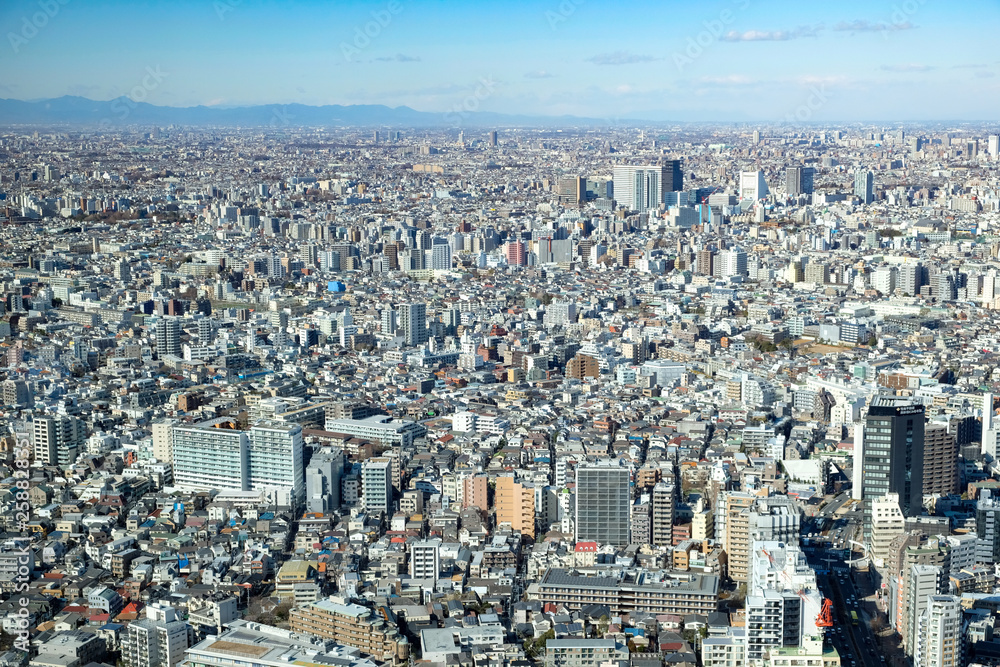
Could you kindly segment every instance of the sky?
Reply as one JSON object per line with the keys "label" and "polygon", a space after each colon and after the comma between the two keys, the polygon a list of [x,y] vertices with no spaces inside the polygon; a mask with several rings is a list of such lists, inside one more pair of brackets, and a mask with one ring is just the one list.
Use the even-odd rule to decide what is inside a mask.
{"label": "sky", "polygon": [[628,2],[585,0],[506,1],[394,0],[355,2],[308,0],[0,0],[0,97],[30,100],[76,95],[105,101],[120,96],[166,106],[281,104],[381,104],[434,112],[479,111],[555,116],[566,114],[613,121],[628,119],[695,121],[864,121],[997,120],[1000,115],[1000,0],[847,0],[823,3],[752,0]]}

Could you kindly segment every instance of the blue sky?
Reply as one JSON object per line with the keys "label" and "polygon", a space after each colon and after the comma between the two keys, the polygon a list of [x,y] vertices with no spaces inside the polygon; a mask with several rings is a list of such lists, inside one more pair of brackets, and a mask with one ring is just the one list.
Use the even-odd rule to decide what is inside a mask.
{"label": "blue sky", "polygon": [[156,104],[176,106],[275,103],[405,105],[429,112],[466,108],[511,113],[667,120],[886,120],[997,119],[1000,114],[1000,53],[993,36],[1000,33],[1000,1],[879,0],[826,3],[729,0],[702,2],[599,2],[592,0],[477,2],[398,0],[355,2],[224,0],[125,1],[121,0],[4,0],[0,5],[0,98],[37,99],[71,94],[106,100],[125,94]]}

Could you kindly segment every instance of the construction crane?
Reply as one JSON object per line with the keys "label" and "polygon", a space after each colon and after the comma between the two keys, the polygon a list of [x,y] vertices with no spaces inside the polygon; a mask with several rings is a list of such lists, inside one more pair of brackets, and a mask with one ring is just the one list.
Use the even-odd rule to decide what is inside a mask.
{"label": "construction crane", "polygon": [[824,598],[821,610],[816,619],[816,627],[833,627],[833,606],[832,601],[828,598]]}

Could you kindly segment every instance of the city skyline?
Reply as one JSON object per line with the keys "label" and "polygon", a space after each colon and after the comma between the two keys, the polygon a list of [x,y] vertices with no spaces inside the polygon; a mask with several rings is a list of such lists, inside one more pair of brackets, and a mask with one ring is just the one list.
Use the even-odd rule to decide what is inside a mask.
{"label": "city skyline", "polygon": [[676,4],[630,3],[612,10],[580,0],[478,6],[393,0],[377,3],[339,3],[334,7],[314,2],[276,5],[245,0],[148,4],[140,7],[120,2],[10,2],[0,11],[5,43],[0,47],[6,67],[0,79],[0,98],[35,100],[75,95],[101,101],[126,96],[137,102],[173,107],[206,106],[222,108],[268,104],[380,104],[446,114],[496,113],[660,121],[907,121],[995,119],[1000,93],[999,62],[984,55],[967,33],[969,25],[984,27],[1000,24],[1000,6],[985,1],[945,7],[919,0],[897,3],[842,3],[830,11],[787,2],[760,7],[745,0],[730,0],[692,7]]}

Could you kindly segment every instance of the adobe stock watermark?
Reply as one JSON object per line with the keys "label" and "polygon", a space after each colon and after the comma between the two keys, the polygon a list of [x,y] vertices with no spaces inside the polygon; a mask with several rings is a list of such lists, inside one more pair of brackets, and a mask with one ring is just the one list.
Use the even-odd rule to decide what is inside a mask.
{"label": "adobe stock watermark", "polygon": [[[13,648],[20,651],[30,652],[31,619],[30,600],[27,596],[31,580],[33,559],[29,550],[30,543],[26,546],[18,545],[17,558],[17,567],[13,581],[13,594],[22,594],[16,601],[16,629],[14,636]],[[32,518],[31,506],[29,498],[30,478],[31,443],[27,436],[16,439],[14,454],[14,517],[20,534],[27,535],[30,522]]]}
{"label": "adobe stock watermark", "polygon": [[814,113],[819,111],[827,102],[831,95],[827,89],[825,84],[811,86],[810,93],[804,103],[795,108],[795,110],[785,115],[784,122],[807,122],[812,120]]}
{"label": "adobe stock watermark", "polygon": [[893,5],[889,23],[883,25],[881,33],[884,40],[887,40],[890,32],[907,28],[912,27],[910,20],[920,9],[925,4],[927,0],[906,0],[899,5]]}
{"label": "adobe stock watermark", "polygon": [[556,30],[559,25],[566,22],[575,12],[580,5],[584,4],[585,0],[562,0],[555,10],[546,10],[545,17],[551,30]]}
{"label": "adobe stock watermark", "polygon": [[283,106],[274,109],[268,126],[271,128],[288,128],[291,124],[291,119],[295,117],[290,114],[285,106]]}
{"label": "adobe stock watermark", "polygon": [[[147,66],[145,75],[138,84],[131,89],[126,96],[119,97],[112,101],[110,107],[118,122],[124,122],[139,103],[143,102],[148,98],[149,94],[158,88],[162,82],[169,74],[161,70],[159,65],[153,67]],[[101,126],[109,126],[115,121],[110,118],[105,118],[100,121]]]}
{"label": "adobe stock watermark", "polygon": [[[726,27],[736,19],[735,11],[728,9],[723,9],[716,19],[708,20],[701,24],[705,28],[692,37],[688,37],[685,48],[682,52],[675,51],[672,56],[673,61],[678,72],[683,72],[684,68],[692,64],[703,55],[704,51],[724,37]],[[748,8],[751,0],[732,0],[737,9],[742,11]]]}
{"label": "adobe stock watermark", "polygon": [[61,7],[68,4],[70,0],[38,0],[37,5],[39,10],[22,17],[21,25],[18,31],[9,31],[7,35],[9,42],[14,53],[18,54],[23,46],[27,45],[29,41],[38,35],[40,31],[48,25],[50,20],[59,14]]}
{"label": "adobe stock watermark", "polygon": [[381,35],[383,30],[391,24],[394,17],[403,11],[403,7],[399,0],[389,0],[384,9],[378,9],[370,12],[372,20],[367,22],[362,26],[356,26],[354,32],[354,39],[350,43],[342,41],[339,46],[342,54],[347,62],[351,62],[371,45],[372,41],[376,39]]}
{"label": "adobe stock watermark", "polygon": [[215,11],[220,21],[225,21],[225,15],[242,5],[242,0],[214,0],[213,5]]}
{"label": "adobe stock watermark", "polygon": [[455,126],[461,125],[466,118],[472,113],[479,110],[481,103],[491,97],[496,89],[497,84],[493,79],[491,74],[489,76],[482,78],[472,93],[456,104],[448,111],[444,115],[445,122]]}

